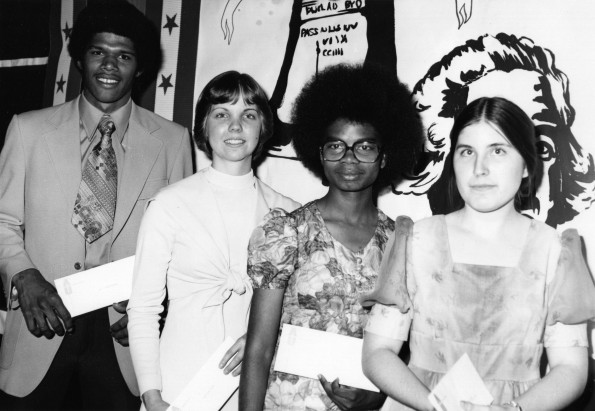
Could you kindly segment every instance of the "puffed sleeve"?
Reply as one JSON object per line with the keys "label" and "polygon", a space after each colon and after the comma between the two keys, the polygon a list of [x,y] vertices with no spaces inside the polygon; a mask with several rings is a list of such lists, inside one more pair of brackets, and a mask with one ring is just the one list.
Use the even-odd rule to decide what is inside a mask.
{"label": "puffed sleeve", "polygon": [[366,307],[371,306],[376,303],[380,303],[389,306],[393,305],[399,308],[401,312],[406,313],[411,307],[411,303],[408,292],[407,285],[407,245],[412,231],[413,223],[409,217],[403,216],[399,216],[396,221],[395,226],[395,230],[388,242],[381,263],[379,271],[379,276],[374,289],[371,293],[362,296],[361,301],[362,306]]}
{"label": "puffed sleeve", "polygon": [[580,237],[575,229],[568,229],[561,234],[561,249],[556,268],[555,275],[548,288],[548,310],[547,325],[552,325],[558,322],[565,324],[577,324],[595,318],[595,286],[583,257]]}
{"label": "puffed sleeve", "polygon": [[281,208],[271,210],[264,218],[264,222],[255,228],[251,236],[248,249],[248,274],[254,288],[267,289],[282,289],[286,287],[289,280],[294,271],[297,260],[297,232],[294,218]]}
{"label": "puffed sleeve", "polygon": [[384,337],[403,341],[407,341],[412,318],[412,305],[407,286],[408,256],[410,252],[409,242],[413,224],[411,219],[402,216],[397,218],[395,225],[395,230],[388,243],[382,260],[378,279],[374,290],[361,298],[362,306],[373,306],[365,328],[365,332],[380,335]]}

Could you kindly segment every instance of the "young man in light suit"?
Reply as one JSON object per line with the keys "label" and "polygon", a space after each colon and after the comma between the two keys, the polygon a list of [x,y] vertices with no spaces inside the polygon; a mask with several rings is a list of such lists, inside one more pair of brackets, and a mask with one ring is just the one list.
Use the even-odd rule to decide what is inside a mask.
{"label": "young man in light suit", "polygon": [[[9,305],[5,334],[0,349],[0,389],[6,393],[1,409],[64,409],[67,404],[76,409],[139,409],[138,390],[127,345],[125,303],[72,318],[52,284],[55,279],[132,255],[135,251],[137,233],[146,202],[161,188],[192,173],[190,137],[186,129],[138,106],[130,99],[133,86],[160,61],[159,39],[150,22],[133,6],[123,1],[107,3],[95,3],[83,10],[74,26],[68,50],[82,74],[84,91],[77,99],[61,105],[14,116],[7,132],[5,145],[0,155],[0,272]],[[98,184],[93,169],[103,180]],[[102,211],[95,206],[103,203]]]}

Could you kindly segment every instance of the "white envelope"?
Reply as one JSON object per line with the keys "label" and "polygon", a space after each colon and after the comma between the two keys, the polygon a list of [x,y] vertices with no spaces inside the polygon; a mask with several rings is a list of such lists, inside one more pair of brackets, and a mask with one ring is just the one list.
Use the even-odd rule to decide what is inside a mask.
{"label": "white envelope", "polygon": [[235,377],[230,374],[225,375],[218,365],[226,351],[234,344],[235,340],[228,336],[224,341],[209,358],[174,401],[172,401],[167,411],[218,411],[238,388],[239,384],[239,376]]}
{"label": "white envelope", "polygon": [[460,405],[460,401],[466,401],[480,405],[489,405],[493,402],[493,398],[474,366],[466,352],[451,368],[442,378],[429,395],[428,398],[436,410],[441,411],[464,411]]}
{"label": "white envelope", "polygon": [[67,309],[73,317],[129,299],[131,293],[134,262],[135,257],[131,256],[120,260],[54,280],[55,286]]}
{"label": "white envelope", "polygon": [[364,375],[361,366],[362,340],[358,338],[296,326],[284,324],[282,330],[274,367],[276,371],[317,379],[321,373],[329,382],[338,377],[340,384],[372,391],[380,391]]}

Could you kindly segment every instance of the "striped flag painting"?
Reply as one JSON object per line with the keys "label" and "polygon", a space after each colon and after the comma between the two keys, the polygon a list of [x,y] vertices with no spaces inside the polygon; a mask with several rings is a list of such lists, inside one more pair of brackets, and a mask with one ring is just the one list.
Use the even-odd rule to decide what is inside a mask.
{"label": "striped flag painting", "polygon": [[50,14],[50,55],[48,59],[48,67],[46,75],[46,85],[44,99],[44,105],[49,106],[63,103],[77,96],[80,91],[81,77],[74,63],[71,59],[67,49],[68,43],[72,30],[74,18],[86,5],[85,1],[64,0],[52,2]]}
{"label": "striped flag painting", "polygon": [[[444,185],[436,184],[445,164],[447,132],[436,138],[436,123],[446,130],[457,112],[475,97],[496,93],[507,97],[526,109],[541,126],[540,148],[546,174],[531,215],[554,226],[591,220],[595,198],[595,140],[589,138],[595,61],[592,50],[594,5],[555,0],[524,0],[522,9],[516,9],[514,0],[484,3],[467,0],[427,0],[433,6],[421,7],[416,0],[315,0],[113,0],[131,2],[159,28],[163,62],[155,80],[135,101],[145,107],[192,130],[194,105],[204,84],[215,75],[231,69],[251,74],[268,93],[275,117],[275,134],[257,171],[260,178],[275,189],[303,203],[323,194],[327,189],[298,162],[291,141],[291,108],[304,83],[316,73],[333,64],[365,62],[384,65],[397,73],[400,79],[412,89],[427,129],[427,163],[420,167],[416,177],[399,181],[393,190],[380,198],[378,203],[393,217],[398,209],[416,219],[441,211]],[[73,24],[79,12],[94,0],[47,0],[42,4],[49,5],[49,46],[47,54],[16,59],[8,54],[0,60],[0,71],[4,61],[17,65],[41,64],[46,57],[43,106],[55,105],[76,97],[81,89],[81,76],[66,50]],[[0,23],[8,23],[6,4],[42,3],[38,0],[2,0],[0,4]],[[26,82],[15,86],[19,98],[9,97],[5,101],[20,102]],[[582,24],[557,18],[557,10],[561,10]],[[204,167],[208,161],[201,153],[196,153],[197,168]],[[41,108],[33,105],[14,112]],[[0,84],[0,94],[11,85]]]}
{"label": "striped flag painting", "polygon": [[[159,28],[163,55],[163,63],[157,77],[140,96],[135,96],[135,101],[142,106],[166,118],[182,124],[190,129],[192,124],[195,74],[201,1],[197,0],[131,0],[130,2],[142,12]],[[67,47],[73,24],[79,12],[94,0],[51,0],[49,23],[50,31],[50,52],[48,57],[43,102],[44,106],[56,105],[76,97],[81,92],[81,76],[68,52]]]}
{"label": "striped flag painting", "polygon": [[163,52],[163,63],[155,81],[137,101],[144,107],[154,111],[160,115],[183,125],[191,129],[193,112],[194,88],[194,75],[196,67],[198,32],[201,2],[192,0],[151,0],[132,2],[160,29],[161,45]]}

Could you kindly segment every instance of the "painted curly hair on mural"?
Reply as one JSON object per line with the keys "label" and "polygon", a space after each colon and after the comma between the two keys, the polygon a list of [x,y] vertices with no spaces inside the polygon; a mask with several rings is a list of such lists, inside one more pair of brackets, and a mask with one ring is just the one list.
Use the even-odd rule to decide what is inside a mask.
{"label": "painted curly hair on mural", "polygon": [[589,208],[595,199],[595,169],[593,156],[582,148],[572,132],[575,111],[570,102],[569,81],[565,73],[556,67],[554,54],[549,50],[535,44],[531,39],[503,33],[487,35],[471,40],[447,53],[441,60],[432,66],[414,88],[413,97],[427,128],[427,140],[425,148],[425,164],[421,165],[417,176],[407,180],[393,189],[396,194],[427,194],[433,214],[445,213],[449,211],[446,203],[444,178],[441,173],[449,161],[448,154],[450,146],[449,133],[455,117],[469,102],[481,96],[501,94],[503,82],[516,84],[514,96],[507,96],[523,108],[533,120],[540,136],[539,151],[544,164],[544,178],[530,209],[525,211],[532,215],[540,216],[552,227],[571,220],[578,214]]}

